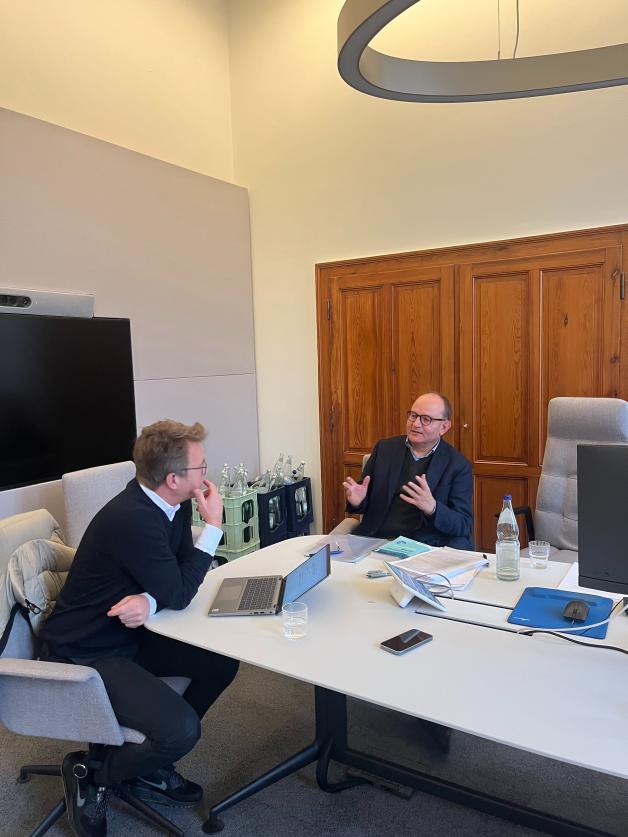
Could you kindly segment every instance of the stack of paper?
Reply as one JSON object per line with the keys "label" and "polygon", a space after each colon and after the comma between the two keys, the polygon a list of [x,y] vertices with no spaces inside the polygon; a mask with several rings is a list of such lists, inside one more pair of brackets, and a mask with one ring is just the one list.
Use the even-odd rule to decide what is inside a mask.
{"label": "stack of paper", "polygon": [[444,548],[432,548],[429,552],[391,563],[402,566],[407,572],[421,577],[422,582],[433,585],[440,585],[450,589],[449,582],[452,590],[462,590],[466,589],[480,569],[489,565],[487,557],[482,553]]}

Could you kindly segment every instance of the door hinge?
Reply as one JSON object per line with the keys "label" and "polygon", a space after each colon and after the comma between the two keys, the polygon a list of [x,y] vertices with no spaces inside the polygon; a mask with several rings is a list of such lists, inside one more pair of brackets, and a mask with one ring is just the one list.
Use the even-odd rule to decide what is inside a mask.
{"label": "door hinge", "polygon": [[329,412],[329,427],[330,433],[333,433],[334,429],[334,408],[332,407]]}
{"label": "door hinge", "polygon": [[331,320],[331,300],[328,298],[326,301],[326,318],[327,320]]}

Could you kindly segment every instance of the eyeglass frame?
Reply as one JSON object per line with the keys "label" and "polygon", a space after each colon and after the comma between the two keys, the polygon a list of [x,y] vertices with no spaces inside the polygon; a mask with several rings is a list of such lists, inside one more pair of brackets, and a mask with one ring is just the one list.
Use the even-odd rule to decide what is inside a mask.
{"label": "eyeglass frame", "polygon": [[438,418],[430,416],[426,414],[418,414],[411,410],[408,410],[406,416],[407,414],[407,420],[413,424],[419,419],[422,426],[430,426],[432,422],[437,421],[441,422],[450,421],[446,418]]}
{"label": "eyeglass frame", "polygon": [[186,472],[190,470],[201,470],[204,477],[207,473],[208,465],[205,459],[200,466],[193,466],[180,469],[180,472]]}

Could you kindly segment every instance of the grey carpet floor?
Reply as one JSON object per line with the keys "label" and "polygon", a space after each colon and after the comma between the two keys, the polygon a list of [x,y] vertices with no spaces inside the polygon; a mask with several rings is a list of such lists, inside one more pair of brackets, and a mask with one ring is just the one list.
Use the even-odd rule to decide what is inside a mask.
{"label": "grey carpet floor", "polygon": [[[354,746],[452,780],[582,823],[621,837],[628,835],[628,798],[625,781],[571,767],[459,733],[453,733],[449,755],[438,754],[422,733],[416,720],[350,700],[350,742]],[[529,837],[539,832],[416,791],[406,799],[379,787],[360,786],[338,794],[323,794],[316,785],[314,766],[307,767],[224,813],[224,837],[305,837],[309,835],[363,837],[385,834],[502,837]],[[204,718],[203,736],[196,749],[178,764],[182,772],[205,787],[205,799],[199,810],[160,809],[189,835],[202,835],[201,824],[209,806],[309,743],[313,735],[313,689],[305,684],[243,665],[236,680]],[[0,835],[27,835],[63,795],[59,778],[37,777],[21,786],[14,781],[22,763],[58,763],[67,751],[79,748],[60,741],[15,736],[0,727]],[[123,804],[114,800],[109,813],[109,835],[143,835],[162,833],[142,822]],[[48,833],[53,837],[71,834],[64,817]],[[345,770],[336,764],[331,771],[332,779],[342,779]]]}

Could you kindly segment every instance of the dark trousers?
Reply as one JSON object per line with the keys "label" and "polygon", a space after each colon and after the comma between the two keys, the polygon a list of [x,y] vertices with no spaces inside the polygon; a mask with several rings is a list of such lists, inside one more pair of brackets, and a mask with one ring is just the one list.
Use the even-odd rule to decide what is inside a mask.
{"label": "dark trousers", "polygon": [[[142,633],[140,650],[133,659],[122,657],[105,657],[84,663],[99,671],[118,722],[147,736],[142,744],[126,742],[121,746],[107,746],[103,748],[102,763],[95,769],[93,779],[96,784],[107,786],[142,775],[147,775],[168,764],[175,762],[192,749],[200,737],[200,721],[208,709],[235,677],[239,664],[236,660],[158,635],[143,628],[137,628]],[[182,697],[159,678],[166,676],[189,677],[191,681]]]}

